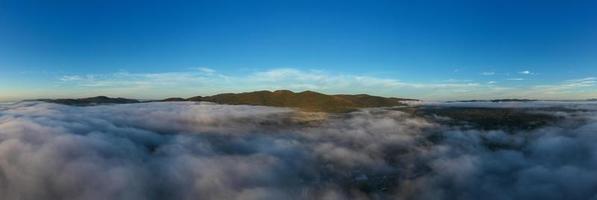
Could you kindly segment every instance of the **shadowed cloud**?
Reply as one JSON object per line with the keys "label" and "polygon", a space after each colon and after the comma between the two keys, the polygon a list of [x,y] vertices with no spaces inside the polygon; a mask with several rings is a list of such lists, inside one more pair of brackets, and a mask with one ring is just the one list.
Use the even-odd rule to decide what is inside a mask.
{"label": "shadowed cloud", "polygon": [[418,117],[402,111],[382,109],[367,109],[345,114],[330,114],[304,113],[285,108],[181,102],[148,103],[78,107],[36,102],[26,102],[0,106],[0,193],[4,199],[286,199],[561,199],[591,199],[596,197],[597,177],[596,141],[597,120],[594,105],[586,105],[581,109],[554,111],[537,111],[559,116],[559,121],[530,130],[487,130],[446,123],[447,117]]}

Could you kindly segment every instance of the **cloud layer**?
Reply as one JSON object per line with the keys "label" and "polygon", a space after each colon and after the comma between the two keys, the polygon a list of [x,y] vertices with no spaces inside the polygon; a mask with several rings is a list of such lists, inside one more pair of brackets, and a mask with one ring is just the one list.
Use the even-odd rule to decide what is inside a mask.
{"label": "cloud layer", "polygon": [[562,122],[528,132],[523,131],[507,132],[500,130],[484,131],[450,126],[430,119],[415,117],[400,111],[379,109],[365,110],[343,115],[333,115],[324,120],[318,117],[295,112],[289,109],[251,106],[232,106],[201,103],[159,103],[82,107],[74,107],[43,103],[29,102],[0,106],[0,196],[5,199],[292,199],[597,199],[597,145],[597,120],[593,104],[574,111],[559,111],[551,113],[562,117]]}

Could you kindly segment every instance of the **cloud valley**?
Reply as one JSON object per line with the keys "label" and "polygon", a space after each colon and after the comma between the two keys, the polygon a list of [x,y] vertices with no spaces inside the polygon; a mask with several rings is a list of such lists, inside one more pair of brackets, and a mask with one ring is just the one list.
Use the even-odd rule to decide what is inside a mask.
{"label": "cloud valley", "polygon": [[76,107],[37,102],[24,102],[10,105],[0,105],[0,196],[5,199],[284,199],[597,199],[597,134],[597,118],[595,106],[588,104],[579,109],[547,112],[558,117],[558,122],[530,130],[485,130],[445,123],[434,118],[415,116],[403,111],[391,109],[365,109],[356,112],[318,117],[284,108],[222,105],[207,103],[149,103]]}

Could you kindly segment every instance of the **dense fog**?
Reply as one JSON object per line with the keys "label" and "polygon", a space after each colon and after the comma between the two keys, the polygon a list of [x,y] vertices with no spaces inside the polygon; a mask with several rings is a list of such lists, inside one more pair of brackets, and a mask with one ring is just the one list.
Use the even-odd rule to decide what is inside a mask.
{"label": "dense fog", "polygon": [[546,111],[536,110],[558,117],[558,121],[535,129],[527,130],[491,130],[479,129],[446,123],[451,119],[439,116],[431,117],[416,116],[394,109],[367,109],[345,114],[309,114],[283,108],[221,105],[206,103],[148,103],[78,107],[36,102],[23,102],[9,105],[0,105],[0,199],[15,200],[66,199],[360,199],[597,199],[597,116],[594,104],[560,102],[544,106],[536,106],[531,103],[507,105],[526,107],[565,106],[565,110],[550,109]]}

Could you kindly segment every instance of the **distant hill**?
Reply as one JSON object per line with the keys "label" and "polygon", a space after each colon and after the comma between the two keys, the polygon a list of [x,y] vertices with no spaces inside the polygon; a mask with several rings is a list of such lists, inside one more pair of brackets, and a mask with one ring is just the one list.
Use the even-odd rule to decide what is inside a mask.
{"label": "distant hill", "polygon": [[[405,105],[400,101],[411,101],[415,99],[388,98],[364,94],[350,95],[340,94],[342,95],[328,95],[311,91],[305,91],[296,93],[288,90],[278,90],[276,91],[260,91],[241,93],[226,93],[209,96],[197,96],[185,99],[183,98],[169,98],[161,100],[161,102],[184,101],[203,101],[212,102],[220,104],[241,105],[253,105],[297,108],[304,111],[325,112],[346,112],[355,110],[360,108],[377,107],[388,107]],[[139,103],[142,101],[132,99],[118,98],[113,98],[102,96],[97,97],[74,99],[38,99],[42,101],[67,105],[82,106],[108,104]]]}
{"label": "distant hill", "polygon": [[171,102],[182,101],[186,101],[186,99],[177,97],[172,97],[174,98],[169,98],[161,100],[159,101],[166,102]]}
{"label": "distant hill", "polygon": [[200,97],[202,96],[192,97],[186,100],[193,101],[204,101],[213,102],[221,104],[244,105],[255,105],[298,108],[305,111],[330,112],[348,112],[359,108],[400,106],[404,104],[399,101],[404,100],[414,100],[412,99],[388,98],[363,94],[353,95],[328,95],[311,91],[305,91],[296,93],[288,90],[278,90],[273,92],[269,91],[260,91],[241,93],[227,93],[210,96]]}
{"label": "distant hill", "polygon": [[538,100],[530,99],[494,99],[490,100],[469,100],[451,101],[447,101],[450,102],[461,102],[465,103],[478,102],[529,102],[536,101]]}
{"label": "distant hill", "polygon": [[[419,116],[421,116],[435,120],[438,116],[451,118],[448,122],[454,125],[471,126],[481,129],[488,130],[510,130],[510,131],[523,129],[526,130],[530,130],[541,127],[548,124],[554,123],[558,118],[557,116],[539,112],[533,112],[537,110],[526,108],[478,108],[456,107],[427,106],[412,108],[396,108],[399,110]],[[561,108],[556,108],[556,111],[566,111]]]}
{"label": "distant hill", "polygon": [[140,103],[140,100],[121,98],[112,98],[104,96],[98,96],[96,97],[83,98],[75,99],[37,99],[40,101],[69,105],[80,106],[98,105],[105,104],[117,104],[136,103]]}
{"label": "distant hill", "polygon": [[536,101],[538,100],[530,99],[493,99],[495,100],[491,100],[491,102],[527,102]]}

